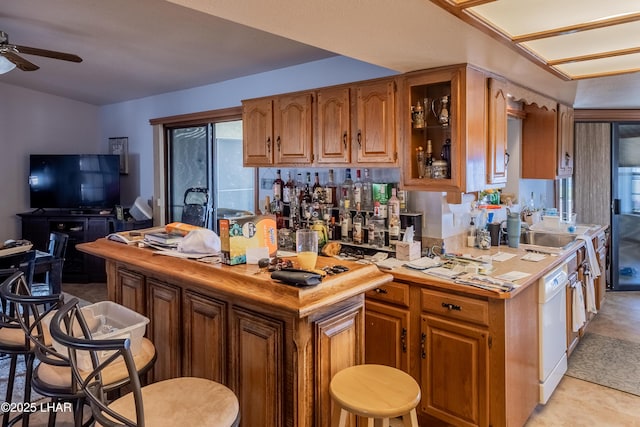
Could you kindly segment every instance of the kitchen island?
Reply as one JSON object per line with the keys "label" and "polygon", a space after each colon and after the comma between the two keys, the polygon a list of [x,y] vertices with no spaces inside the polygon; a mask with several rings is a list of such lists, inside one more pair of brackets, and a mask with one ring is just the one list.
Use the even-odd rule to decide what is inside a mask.
{"label": "kitchen island", "polygon": [[[152,250],[101,239],[94,242],[77,245],[79,250],[106,259],[108,298],[151,318],[146,334],[156,346],[159,356],[150,377],[152,381],[181,376],[194,376],[208,378],[229,386],[239,397],[242,426],[256,426],[329,427],[331,402],[328,390],[330,380],[337,371],[364,362],[364,293],[390,282],[393,277],[374,266],[345,262],[350,271],[326,277],[318,286],[302,288],[276,282],[254,265],[229,266],[158,255]],[[318,267],[336,264],[335,259],[319,257]]]}

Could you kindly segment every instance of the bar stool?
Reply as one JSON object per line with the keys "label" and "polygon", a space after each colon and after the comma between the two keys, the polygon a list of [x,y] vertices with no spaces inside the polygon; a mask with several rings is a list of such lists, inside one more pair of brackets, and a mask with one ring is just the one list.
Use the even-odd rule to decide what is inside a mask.
{"label": "bar stool", "polygon": [[418,427],[416,409],[421,397],[420,387],[412,377],[403,371],[389,366],[370,364],[351,366],[335,374],[330,383],[330,393],[335,403],[332,420],[332,427],[345,427],[349,413],[368,418],[368,427],[374,426],[374,419],[379,421],[378,425],[389,427],[389,419],[401,416],[405,427]]}

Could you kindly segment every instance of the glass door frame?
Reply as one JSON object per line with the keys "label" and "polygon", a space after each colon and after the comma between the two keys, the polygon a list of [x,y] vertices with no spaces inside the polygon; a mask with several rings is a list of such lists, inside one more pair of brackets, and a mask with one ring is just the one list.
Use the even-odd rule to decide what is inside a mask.
{"label": "glass door frame", "polygon": [[[619,173],[620,163],[620,127],[631,124],[640,125],[640,122],[615,121],[611,123],[611,224],[610,269],[612,290],[617,291],[640,291],[640,277],[637,284],[620,284],[620,270],[621,230],[622,200],[619,182],[620,177]],[[640,274],[640,270],[636,273]]]}

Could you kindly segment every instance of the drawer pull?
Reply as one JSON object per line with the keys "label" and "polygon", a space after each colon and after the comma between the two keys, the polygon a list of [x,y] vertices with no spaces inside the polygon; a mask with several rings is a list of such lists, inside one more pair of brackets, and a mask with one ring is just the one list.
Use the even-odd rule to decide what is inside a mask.
{"label": "drawer pull", "polygon": [[407,329],[405,328],[403,328],[401,334],[401,345],[403,353],[406,353],[407,351],[406,339],[407,335]]}
{"label": "drawer pull", "polygon": [[379,294],[386,294],[389,292],[385,289],[381,288],[377,287],[379,288],[375,288],[374,291]]}
{"label": "drawer pull", "polygon": [[461,307],[459,305],[455,305],[450,303],[444,303],[443,301],[442,306],[443,308],[447,308],[450,311],[454,310],[457,311],[461,311]]}

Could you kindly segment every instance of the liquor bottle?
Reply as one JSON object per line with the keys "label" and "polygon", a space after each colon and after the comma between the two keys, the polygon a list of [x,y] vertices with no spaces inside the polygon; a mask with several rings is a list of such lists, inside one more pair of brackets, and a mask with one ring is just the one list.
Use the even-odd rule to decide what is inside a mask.
{"label": "liquor bottle", "polygon": [[380,202],[375,200],[373,210],[373,215],[368,223],[368,243],[375,246],[380,247],[384,246],[385,241],[384,237],[385,227],[384,219],[380,213]]}
{"label": "liquor bottle", "polygon": [[311,180],[311,176],[310,172],[306,172],[306,181],[302,190],[300,198],[301,204],[303,203],[301,202],[306,202],[307,204],[312,202],[311,188],[312,188]]}
{"label": "liquor bottle", "polygon": [[397,190],[397,196],[400,202],[400,212],[404,212],[403,213],[407,212],[408,208],[407,204],[408,200],[408,192],[405,190]]}
{"label": "liquor bottle", "polygon": [[361,205],[362,201],[362,186],[361,173],[360,169],[356,169],[356,179],[353,184],[353,201],[352,199],[353,206],[356,206]]}
{"label": "liquor bottle", "polygon": [[432,144],[431,140],[427,140],[427,149],[425,163],[426,167],[425,168],[425,177],[428,178],[432,178],[433,153],[432,152]]}
{"label": "liquor bottle", "polygon": [[365,211],[369,211],[373,209],[373,182],[369,174],[369,170],[365,168],[364,171],[364,178],[362,182],[362,207]]}
{"label": "liquor bottle", "polygon": [[294,196],[295,198],[295,186],[291,176],[291,172],[289,170],[288,174],[288,178],[283,191],[283,197],[282,199],[285,204],[289,204],[291,201]]}
{"label": "liquor bottle", "polygon": [[392,189],[392,195],[388,202],[389,230],[389,235],[390,245],[394,245],[399,240],[400,234],[400,202],[397,196],[396,188],[394,186]]}
{"label": "liquor bottle", "polygon": [[283,200],[283,195],[284,183],[281,177],[281,171],[279,168],[276,173],[276,179],[274,180],[273,187],[273,193],[274,199],[277,198],[281,201]]}
{"label": "liquor bottle", "polygon": [[329,226],[327,227],[328,239],[329,241],[338,239],[337,238],[336,225],[335,221],[335,217],[331,217],[331,220]]}
{"label": "liquor bottle", "polygon": [[325,203],[331,203],[334,207],[337,206],[337,186],[334,181],[334,173],[333,169],[329,169],[329,175],[327,183],[325,185]]}
{"label": "liquor bottle", "polygon": [[450,138],[446,138],[444,143],[442,147],[441,155],[441,159],[445,161],[447,165],[447,169],[446,178],[451,178],[451,140]]}
{"label": "liquor bottle", "polygon": [[356,203],[356,214],[353,218],[353,234],[352,232],[353,239],[353,243],[358,244],[363,244],[363,238],[364,218],[361,213],[360,208],[360,203]]}
{"label": "liquor bottle", "polygon": [[350,203],[353,199],[353,182],[351,176],[351,169],[348,167],[345,171],[345,179],[341,186],[341,200],[349,200]]}
{"label": "liquor bottle", "polygon": [[350,204],[348,199],[341,201],[341,207],[339,215],[340,216],[341,232],[341,240],[344,242],[351,242],[350,232],[352,228],[352,222],[350,210]]}
{"label": "liquor bottle", "polygon": [[314,202],[324,203],[324,190],[320,183],[319,178],[319,173],[315,171],[314,182],[314,183],[312,187],[312,198]]}
{"label": "liquor bottle", "polygon": [[296,200],[300,201],[301,199],[304,186],[303,178],[302,177],[302,173],[297,173],[297,178],[294,184],[295,184],[295,194]]}
{"label": "liquor bottle", "polygon": [[270,212],[275,215],[276,219],[276,228],[279,229],[284,228],[283,205],[282,201],[278,195],[274,195],[274,198],[271,204]]}

